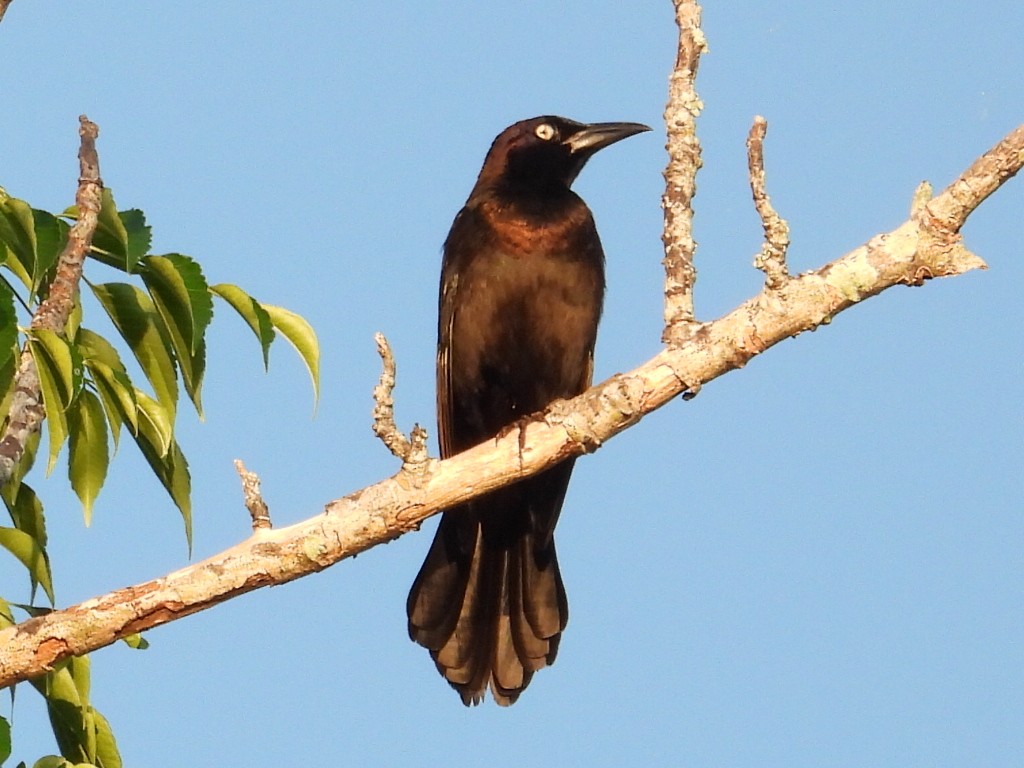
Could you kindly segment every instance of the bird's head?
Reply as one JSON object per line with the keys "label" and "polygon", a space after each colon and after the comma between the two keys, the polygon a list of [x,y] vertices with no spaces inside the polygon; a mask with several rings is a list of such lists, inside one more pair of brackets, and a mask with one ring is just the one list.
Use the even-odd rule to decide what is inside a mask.
{"label": "bird's head", "polygon": [[494,141],[487,155],[477,183],[477,188],[501,184],[520,189],[531,189],[540,191],[568,189],[585,164],[597,151],[625,138],[651,129],[643,124],[627,122],[614,122],[585,124],[557,116],[541,116],[515,123],[500,133]]}

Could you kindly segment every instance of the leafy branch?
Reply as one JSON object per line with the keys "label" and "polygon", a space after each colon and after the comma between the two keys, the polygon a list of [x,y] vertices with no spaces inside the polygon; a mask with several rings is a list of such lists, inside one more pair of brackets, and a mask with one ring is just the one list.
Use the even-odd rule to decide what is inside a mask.
{"label": "leafy branch", "polygon": [[[75,205],[59,215],[40,210],[0,190],[0,404],[4,418],[0,443],[0,493],[12,524],[0,527],[0,548],[14,556],[27,570],[30,603],[12,603],[0,596],[0,626],[15,625],[15,608],[34,618],[49,613],[31,604],[39,586],[52,606],[56,601],[47,545],[44,509],[39,496],[24,480],[34,465],[43,423],[47,434],[46,475],[53,471],[66,444],[68,482],[80,500],[88,526],[122,430],[127,431],[181,515],[189,549],[192,535],[191,484],[186,457],[174,436],[179,397],[182,388],[202,417],[201,391],[206,367],[206,333],[214,314],[214,298],[220,298],[240,316],[256,337],[266,368],[271,344],[279,333],[295,346],[311,375],[315,398],[319,388],[319,349],[315,333],[302,317],[281,307],[261,303],[234,284],[209,285],[198,262],[185,254],[150,254],[151,233],[141,210],[118,210],[112,192],[102,184],[96,147],[97,125],[80,117],[80,176]],[[51,667],[31,682],[46,700],[57,743],[65,760],[111,768],[121,765],[109,724],[89,702],[89,660],[83,656]],[[83,282],[118,334],[112,341],[86,326],[80,286]],[[82,276],[86,257],[124,274],[124,281],[95,283]],[[145,383],[140,387],[118,348],[129,351]],[[32,315],[26,329],[18,328],[17,305]],[[0,718],[0,763],[3,755],[7,722]],[[146,647],[140,636],[124,636],[132,647]]]}

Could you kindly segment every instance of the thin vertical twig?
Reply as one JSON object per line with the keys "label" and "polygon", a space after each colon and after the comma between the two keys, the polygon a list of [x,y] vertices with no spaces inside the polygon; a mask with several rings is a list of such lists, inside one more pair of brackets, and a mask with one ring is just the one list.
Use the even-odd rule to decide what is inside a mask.
{"label": "thin vertical twig", "polygon": [[255,532],[259,530],[268,530],[272,528],[269,508],[262,496],[260,486],[260,479],[258,475],[248,470],[242,460],[236,459],[233,464],[240,478],[242,485],[244,503],[251,517],[252,529]]}
{"label": "thin vertical twig", "polygon": [[386,445],[393,455],[402,460],[403,468],[422,465],[427,459],[427,431],[416,423],[408,438],[399,430],[394,419],[394,402],[392,393],[396,382],[396,366],[390,346],[383,334],[378,332],[375,337],[378,353],[382,361],[382,373],[378,384],[374,389],[373,430],[377,437]]}
{"label": "thin vertical twig", "polygon": [[790,241],[788,224],[775,210],[767,193],[764,165],[764,141],[767,129],[767,120],[761,116],[756,116],[748,135],[747,144],[749,179],[755,208],[761,220],[765,238],[760,251],[754,261],[754,265],[765,274],[765,286],[770,289],[778,289],[789,277],[786,258]]}
{"label": "thin vertical twig", "polygon": [[[44,300],[33,315],[30,326],[34,330],[49,330],[62,335],[74,304],[85,258],[91,246],[100,213],[103,186],[100,174],[96,141],[99,131],[98,126],[82,114],[80,121],[79,177],[76,198],[78,217],[69,230],[67,242],[57,261],[55,275]],[[25,450],[26,441],[39,427],[45,415],[41,394],[41,387],[33,357],[26,343],[22,351],[18,370],[13,384],[14,390],[6,427],[0,443],[0,487],[6,485]]]}
{"label": "thin vertical twig", "polygon": [[663,342],[671,346],[678,346],[692,334],[695,324],[693,289],[696,278],[694,259],[696,248],[692,230],[693,214],[692,201],[696,193],[696,174],[702,164],[700,143],[696,133],[696,120],[703,106],[694,86],[700,57],[708,49],[701,27],[701,6],[694,0],[675,0],[675,11],[679,35],[676,62],[669,84],[669,97],[664,116],[667,128],[667,146],[669,161],[664,174],[666,187],[662,202],[664,213],[663,241],[665,250],[664,265],[666,274]]}

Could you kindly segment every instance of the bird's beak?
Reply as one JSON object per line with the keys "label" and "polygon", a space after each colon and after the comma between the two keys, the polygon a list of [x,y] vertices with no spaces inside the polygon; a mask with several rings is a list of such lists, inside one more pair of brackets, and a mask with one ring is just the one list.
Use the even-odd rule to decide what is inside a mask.
{"label": "bird's beak", "polygon": [[563,141],[569,148],[572,154],[585,158],[589,157],[601,149],[630,136],[652,130],[649,126],[643,124],[627,122],[610,122],[606,123],[597,123],[586,125]]}

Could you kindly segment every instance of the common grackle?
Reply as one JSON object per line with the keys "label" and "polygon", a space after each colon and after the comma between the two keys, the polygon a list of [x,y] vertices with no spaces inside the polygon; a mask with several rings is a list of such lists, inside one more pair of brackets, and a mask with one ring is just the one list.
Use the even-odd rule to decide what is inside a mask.
{"label": "common grackle", "polygon": [[[561,117],[544,116],[518,122],[500,133],[491,146],[470,197],[456,217],[444,245],[439,304],[437,367],[437,406],[441,454],[445,459],[495,436],[558,399],[574,397],[590,385],[595,341],[604,293],[604,255],[590,210],[570,186],[589,158],[603,147],[650,128],[636,123],[581,124]],[[554,661],[569,611],[556,557],[553,535],[574,462],[569,459],[544,472],[444,512],[431,547],[410,592],[407,603],[409,637],[429,650],[438,670],[457,691],[466,705],[480,703],[488,686],[499,705],[512,705],[538,670]]]}

